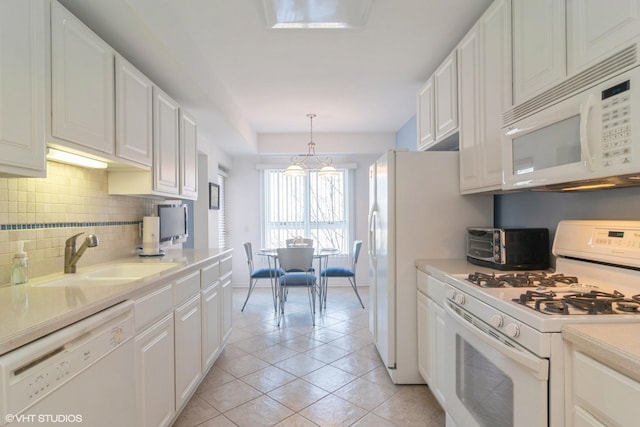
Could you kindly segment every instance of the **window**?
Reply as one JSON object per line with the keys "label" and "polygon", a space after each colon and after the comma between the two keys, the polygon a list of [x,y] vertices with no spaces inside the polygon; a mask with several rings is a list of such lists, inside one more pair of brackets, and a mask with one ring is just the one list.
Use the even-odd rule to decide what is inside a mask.
{"label": "window", "polygon": [[220,203],[218,213],[218,237],[219,239],[218,248],[227,248],[229,243],[228,235],[227,212],[226,187],[227,173],[225,169],[219,168],[218,178],[219,192],[219,197]]}
{"label": "window", "polygon": [[314,239],[316,248],[336,248],[345,253],[349,253],[350,225],[349,172],[345,169],[338,169],[338,176],[319,176],[317,171],[309,171],[307,176],[299,177],[285,176],[284,169],[268,169],[263,171],[263,220],[263,240],[265,247],[284,247],[287,239],[299,236]]}

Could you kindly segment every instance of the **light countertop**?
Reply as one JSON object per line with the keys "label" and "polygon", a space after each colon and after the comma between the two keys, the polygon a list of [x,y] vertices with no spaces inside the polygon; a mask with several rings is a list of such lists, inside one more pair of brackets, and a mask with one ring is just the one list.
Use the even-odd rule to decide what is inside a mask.
{"label": "light countertop", "polygon": [[640,382],[640,323],[609,324],[571,324],[563,327],[562,335],[565,340],[574,344],[575,348],[603,364],[635,380]]}
{"label": "light countertop", "polygon": [[175,263],[179,265],[147,278],[113,286],[58,286],[52,287],[40,286],[46,282],[63,278],[65,275],[61,273],[36,278],[23,285],[0,285],[0,355],[120,302],[130,299],[147,292],[154,287],[188,271],[197,269],[208,260],[231,251],[231,249],[222,250],[216,249],[173,249],[167,251],[164,257],[145,258],[132,256],[108,263],[79,268],[76,275],[82,275],[98,268],[119,263]]}

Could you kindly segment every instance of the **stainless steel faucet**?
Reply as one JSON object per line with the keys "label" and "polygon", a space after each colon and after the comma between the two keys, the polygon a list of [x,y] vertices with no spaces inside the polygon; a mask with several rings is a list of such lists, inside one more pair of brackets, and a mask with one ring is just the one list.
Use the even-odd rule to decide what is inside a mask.
{"label": "stainless steel faucet", "polygon": [[84,233],[79,233],[72,236],[66,240],[65,247],[65,256],[64,273],[76,273],[76,264],[85,251],[89,247],[94,247],[98,246],[98,237],[90,233],[86,238],[80,248],[76,251],[76,238]]}

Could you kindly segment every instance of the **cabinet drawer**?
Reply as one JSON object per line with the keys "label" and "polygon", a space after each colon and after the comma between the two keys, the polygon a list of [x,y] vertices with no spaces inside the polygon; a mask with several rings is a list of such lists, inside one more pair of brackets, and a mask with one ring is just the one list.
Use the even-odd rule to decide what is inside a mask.
{"label": "cabinet drawer", "polygon": [[583,408],[605,425],[616,426],[625,426],[636,425],[640,416],[640,408],[637,404],[640,399],[640,383],[639,383],[596,361],[583,353],[574,352],[573,382],[574,404],[578,407]]}
{"label": "cabinet drawer", "polygon": [[232,256],[227,257],[220,260],[220,277],[222,277],[231,272],[232,268]]}
{"label": "cabinet drawer", "polygon": [[134,314],[134,318],[135,330],[138,332],[142,330],[147,326],[168,313],[172,311],[173,307],[172,294],[172,289],[171,285],[167,285],[148,294],[134,301],[135,305]]}
{"label": "cabinet drawer", "polygon": [[218,280],[220,276],[220,263],[217,261],[201,269],[201,288],[205,289]]}
{"label": "cabinet drawer", "polygon": [[197,294],[200,290],[200,270],[197,271],[176,280],[173,287],[174,305],[179,305],[191,297]]}

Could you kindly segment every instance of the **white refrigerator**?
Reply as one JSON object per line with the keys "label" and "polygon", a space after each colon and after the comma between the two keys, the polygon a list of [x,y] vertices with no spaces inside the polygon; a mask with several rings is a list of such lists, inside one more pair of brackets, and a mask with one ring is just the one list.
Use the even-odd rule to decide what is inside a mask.
{"label": "white refrigerator", "polygon": [[424,152],[388,151],[369,167],[369,235],[368,240],[370,283],[369,325],[376,347],[393,382],[397,384],[418,384],[424,382],[418,370],[417,327],[417,279],[415,259],[432,259],[465,258],[465,233],[468,226],[493,226],[493,197],[489,195],[460,195],[458,152]]}

